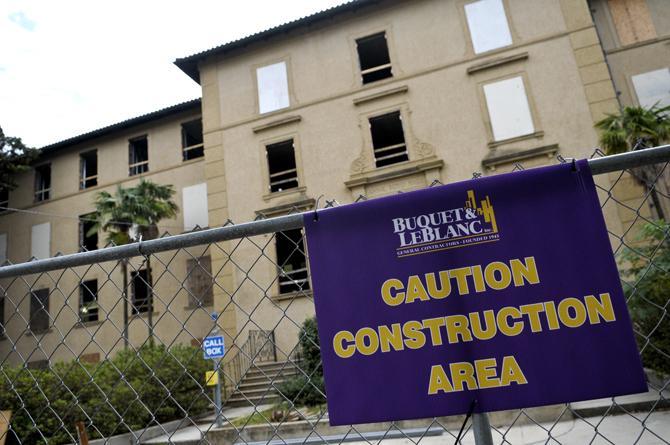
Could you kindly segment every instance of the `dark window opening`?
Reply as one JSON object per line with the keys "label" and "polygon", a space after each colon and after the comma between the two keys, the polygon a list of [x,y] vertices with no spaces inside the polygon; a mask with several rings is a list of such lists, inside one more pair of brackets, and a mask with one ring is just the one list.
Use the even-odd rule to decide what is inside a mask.
{"label": "dark window opening", "polygon": [[37,202],[44,201],[50,199],[51,179],[51,164],[45,164],[47,165],[42,165],[35,168],[35,201]]}
{"label": "dark window opening", "polygon": [[45,370],[49,368],[50,363],[48,359],[44,359],[40,360],[35,360],[27,363],[26,365],[28,369],[43,370]]}
{"label": "dark window opening", "polygon": [[80,294],[79,315],[82,322],[99,321],[98,294],[98,285],[97,280],[88,280],[90,281],[85,281],[80,284]]}
{"label": "dark window opening", "polygon": [[356,40],[362,78],[362,83],[365,84],[388,78],[393,76],[391,63],[386,38],[386,34],[384,32]]}
{"label": "dark window opening", "polygon": [[409,160],[406,146],[402,124],[402,118],[399,111],[369,119],[376,166],[381,167]]}
{"label": "dark window opening", "polygon": [[40,289],[31,292],[30,297],[30,311],[29,326],[31,331],[35,333],[43,332],[49,330],[49,289]]}
{"label": "dark window opening", "polygon": [[80,154],[80,189],[85,189],[91,187],[96,186],[98,182],[98,171],[97,150],[93,150],[88,152]]}
{"label": "dark window opening", "polygon": [[300,229],[281,232],[276,233],[276,245],[277,263],[279,271],[278,280],[280,294],[304,291],[310,289],[309,282],[307,264],[303,240],[303,235]]}
{"label": "dark window opening", "polygon": [[211,259],[208,255],[197,259],[191,259],[187,260],[187,287],[189,294],[189,307],[211,306],[213,303],[213,289],[214,281],[211,270]]}
{"label": "dark window opening", "polygon": [[298,187],[298,180],[293,139],[286,141],[265,146],[269,170],[270,192],[276,192]]}
{"label": "dark window opening", "polygon": [[141,137],[129,141],[129,176],[141,174],[149,171],[148,150],[148,142],[146,137]]}
{"label": "dark window opening", "polygon": [[150,283],[149,284],[147,269],[142,269],[144,270],[136,271],[131,273],[132,293],[132,314],[146,313],[151,309],[152,303],[152,295]]}
{"label": "dark window opening", "polygon": [[0,212],[6,211],[9,206],[9,190],[5,188],[0,187]]}
{"label": "dark window opening", "polygon": [[90,251],[98,249],[98,233],[96,229],[96,221],[95,223],[96,214],[88,214],[80,216],[79,227],[79,243],[80,251]]}
{"label": "dark window opening", "polygon": [[202,126],[202,119],[199,119],[182,124],[182,144],[183,160],[185,161],[198,158],[204,155],[203,133]]}

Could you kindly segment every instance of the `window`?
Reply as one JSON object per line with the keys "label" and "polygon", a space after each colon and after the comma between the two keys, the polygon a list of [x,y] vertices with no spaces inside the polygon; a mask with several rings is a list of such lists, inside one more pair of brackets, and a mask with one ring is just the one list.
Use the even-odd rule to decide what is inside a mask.
{"label": "window", "polygon": [[35,202],[39,202],[44,201],[50,199],[51,183],[51,164],[46,164],[36,167],[35,168]]}
{"label": "window", "polygon": [[259,106],[259,112],[262,114],[288,107],[290,104],[289,100],[287,70],[285,62],[281,62],[256,69]]}
{"label": "window", "polygon": [[534,127],[522,77],[517,77],[488,84],[483,87],[494,140],[498,141],[534,133]]}
{"label": "window", "polygon": [[5,327],[6,323],[5,316],[5,300],[4,296],[0,296],[0,338],[4,338],[6,334]]}
{"label": "window", "polygon": [[96,186],[98,182],[98,173],[97,150],[93,150],[80,154],[80,189],[84,189]]}
{"label": "window", "polygon": [[95,219],[97,214],[93,213],[91,214],[81,215],[79,221],[79,245],[80,251],[90,251],[98,249],[98,233],[95,229],[96,224]]}
{"label": "window", "polygon": [[189,292],[189,307],[210,306],[213,304],[213,286],[214,282],[211,270],[211,259],[208,255],[197,259],[191,259],[187,260],[187,288]]}
{"label": "window", "polygon": [[151,287],[149,283],[147,271],[146,269],[142,269],[142,270],[131,272],[132,294],[132,314],[145,313],[149,311],[152,304],[152,296]]}
{"label": "window", "polygon": [[81,283],[80,288],[79,315],[82,322],[98,321],[99,317],[98,312],[98,285],[97,280],[89,280]]}
{"label": "window", "polygon": [[632,80],[638,99],[640,105],[644,107],[649,108],[656,105],[660,107],[670,106],[670,68],[665,68],[653,71],[632,76]]}
{"label": "window", "polygon": [[402,123],[401,113],[397,111],[380,116],[370,118],[369,122],[372,140],[376,167],[381,167],[409,160],[406,146]]}
{"label": "window", "polygon": [[31,256],[38,259],[50,258],[50,224],[49,222],[31,226]]}
{"label": "window", "polygon": [[303,235],[301,229],[297,229],[276,233],[276,252],[277,256],[279,292],[283,294],[309,290],[309,285],[307,263],[303,240]]}
{"label": "window", "polygon": [[6,233],[2,233],[1,235],[0,233],[0,265],[2,265],[7,259],[7,235]]}
{"label": "window", "polygon": [[35,333],[43,332],[49,330],[49,289],[40,289],[31,292],[30,297],[30,313],[29,326],[31,331]]}
{"label": "window", "polygon": [[387,42],[386,34],[383,32],[356,40],[362,79],[362,83],[365,84],[391,77],[393,76],[391,62]]}
{"label": "window", "polygon": [[197,119],[192,121],[182,124],[181,132],[182,136],[182,146],[183,160],[185,161],[202,157],[204,154],[202,119]]}
{"label": "window", "polygon": [[148,154],[148,142],[146,136],[138,138],[129,141],[129,176],[141,174],[149,171]]}
{"label": "window", "polygon": [[298,187],[298,180],[293,138],[289,140],[272,144],[266,146],[266,155],[268,164],[269,178],[269,186],[270,192],[277,192]]}
{"label": "window", "polygon": [[465,5],[466,16],[474,50],[476,54],[507,46],[512,44],[512,37],[509,28],[503,4],[503,0],[479,0]]}
{"label": "window", "polygon": [[9,206],[9,193],[8,189],[0,187],[0,212],[6,211]]}
{"label": "window", "polygon": [[182,188],[184,227],[185,232],[191,230],[197,227],[202,228],[209,227],[208,217],[207,184],[203,183],[187,187]]}

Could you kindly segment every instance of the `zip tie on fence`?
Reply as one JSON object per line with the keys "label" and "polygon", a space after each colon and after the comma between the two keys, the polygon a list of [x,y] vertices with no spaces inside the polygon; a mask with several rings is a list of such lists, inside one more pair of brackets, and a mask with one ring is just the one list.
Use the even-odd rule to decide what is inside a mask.
{"label": "zip tie on fence", "polygon": [[461,436],[469,418],[471,417],[474,411],[477,401],[476,399],[473,399],[471,403],[463,423],[457,436],[455,443],[455,445],[458,445],[461,439]]}

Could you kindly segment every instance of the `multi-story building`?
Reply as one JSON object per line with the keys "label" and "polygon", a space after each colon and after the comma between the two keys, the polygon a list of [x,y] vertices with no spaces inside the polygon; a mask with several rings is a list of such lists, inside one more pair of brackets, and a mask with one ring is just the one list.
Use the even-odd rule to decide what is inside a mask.
{"label": "multi-story building", "polygon": [[[589,156],[599,142],[593,123],[619,108],[617,93],[628,77],[642,103],[655,92],[660,74],[637,81],[633,76],[662,69],[669,23],[670,7],[662,0],[397,0],[357,0],[176,61],[177,66],[202,86],[202,101],[176,107],[47,147],[32,173],[22,176],[19,189],[10,195],[9,207],[40,210],[39,217],[13,212],[0,217],[0,227],[12,262],[26,259],[31,242],[38,257],[75,249],[79,231],[43,213],[83,215],[92,210],[92,190],[78,188],[87,178],[71,174],[96,148],[101,165],[98,190],[135,180],[132,170],[157,182],[174,184],[183,211],[177,219],[163,224],[172,234],[193,227],[187,220],[214,227],[314,208],[320,195],[346,205],[363,195],[369,198],[470,178],[476,170],[486,175],[510,171],[518,161],[527,167],[549,163],[559,154],[567,158]],[[262,236],[208,250],[207,267],[217,276],[210,307],[219,313],[228,344],[240,345],[251,330],[273,331],[279,358],[295,346],[300,321],[314,313],[308,267],[299,230],[271,237]],[[611,16],[624,29],[629,29],[614,11],[625,11],[634,22],[638,6],[647,3],[652,19],[635,42],[603,35]],[[203,157],[185,160],[181,143],[186,123],[202,115]],[[645,59],[634,73],[624,58],[623,40],[639,51],[653,26],[655,30],[649,51],[657,51],[653,61]],[[182,316],[190,321],[186,299],[161,331],[162,318],[156,325],[156,335],[174,335]],[[614,233],[628,217],[613,205],[603,209]],[[123,317],[117,299],[109,302],[110,316],[116,324]],[[131,341],[139,341],[147,328],[131,329]],[[50,311],[73,302],[62,299],[50,302]],[[195,327],[178,342],[203,335]],[[183,268],[195,253],[170,264]],[[157,293],[180,293],[176,282],[173,289],[157,289]],[[51,232],[51,245],[46,251],[42,241]],[[148,141],[149,171],[143,149]],[[207,311],[196,311],[201,325]],[[101,307],[107,297],[102,291],[98,298]],[[150,135],[138,146],[136,136]],[[632,98],[631,91],[621,93],[621,99]],[[28,302],[18,310],[29,314]],[[61,326],[77,322],[74,315]],[[49,201],[34,202],[46,193]],[[187,216],[191,208],[198,216]]]}

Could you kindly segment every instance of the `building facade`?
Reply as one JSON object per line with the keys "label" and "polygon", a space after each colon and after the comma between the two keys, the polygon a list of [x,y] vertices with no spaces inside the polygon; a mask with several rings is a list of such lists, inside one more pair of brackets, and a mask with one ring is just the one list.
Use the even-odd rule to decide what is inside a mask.
{"label": "building facade", "polygon": [[[91,211],[91,194],[58,167],[75,171],[84,151],[97,148],[101,164],[119,173],[100,179],[99,189],[136,180],[128,175],[146,164],[141,150],[133,159],[134,137],[149,133],[149,172],[137,171],[159,183],[171,183],[184,197],[188,188],[207,201],[197,205],[197,220],[214,227],[315,208],[321,196],[339,204],[427,187],[436,181],[447,183],[471,178],[473,173],[494,174],[511,171],[518,162],[526,167],[553,163],[557,154],[567,158],[589,157],[599,142],[593,123],[619,110],[620,101],[634,103],[655,94],[657,74],[642,82],[646,89],[635,96],[620,89],[621,79],[666,68],[670,59],[657,56],[666,50],[669,6],[664,0],[382,0],[357,0],[174,62],[202,87],[202,102],[187,112],[144,121],[135,130],[119,129],[104,137],[66,144],[67,148],[45,152],[44,163],[52,161],[53,195],[49,202],[31,203],[45,190],[41,160],[10,196],[9,207],[81,214]],[[162,309],[175,315],[156,322],[156,333],[165,343],[195,340],[204,334],[194,327],[203,324],[208,309],[216,311],[228,345],[242,345],[251,331],[273,331],[279,360],[294,351],[301,320],[314,314],[305,247],[300,230],[224,243],[206,252],[206,262],[215,279],[210,301],[189,313],[187,301]],[[19,261],[29,256],[26,246],[43,236],[45,229],[29,232],[28,227],[52,220],[13,213],[0,217],[0,232],[5,232],[10,260]],[[182,123],[201,115],[204,156],[185,161],[180,147]],[[630,11],[644,3],[652,19],[633,43],[608,29],[626,29],[614,11],[625,11],[634,23],[638,16]],[[78,232],[55,226],[49,253],[68,250],[62,243],[75,246]],[[604,208],[612,232],[623,236],[622,223],[632,218],[613,205]],[[641,54],[640,72],[629,71],[635,52],[657,50],[654,61]],[[632,179],[619,192],[633,203],[641,198]],[[159,295],[181,295],[179,285],[165,280]],[[197,319],[182,338],[170,338],[176,328]],[[190,226],[182,214],[174,221],[165,221],[165,228]],[[204,253],[185,253],[178,268]],[[110,313],[115,323],[122,317],[117,300]],[[73,303],[62,300],[50,303],[50,309]],[[147,329],[141,326],[131,341],[138,341]],[[609,187],[610,178],[598,177],[603,186]],[[188,200],[178,203],[186,211]],[[13,233],[23,224],[23,234]]]}

